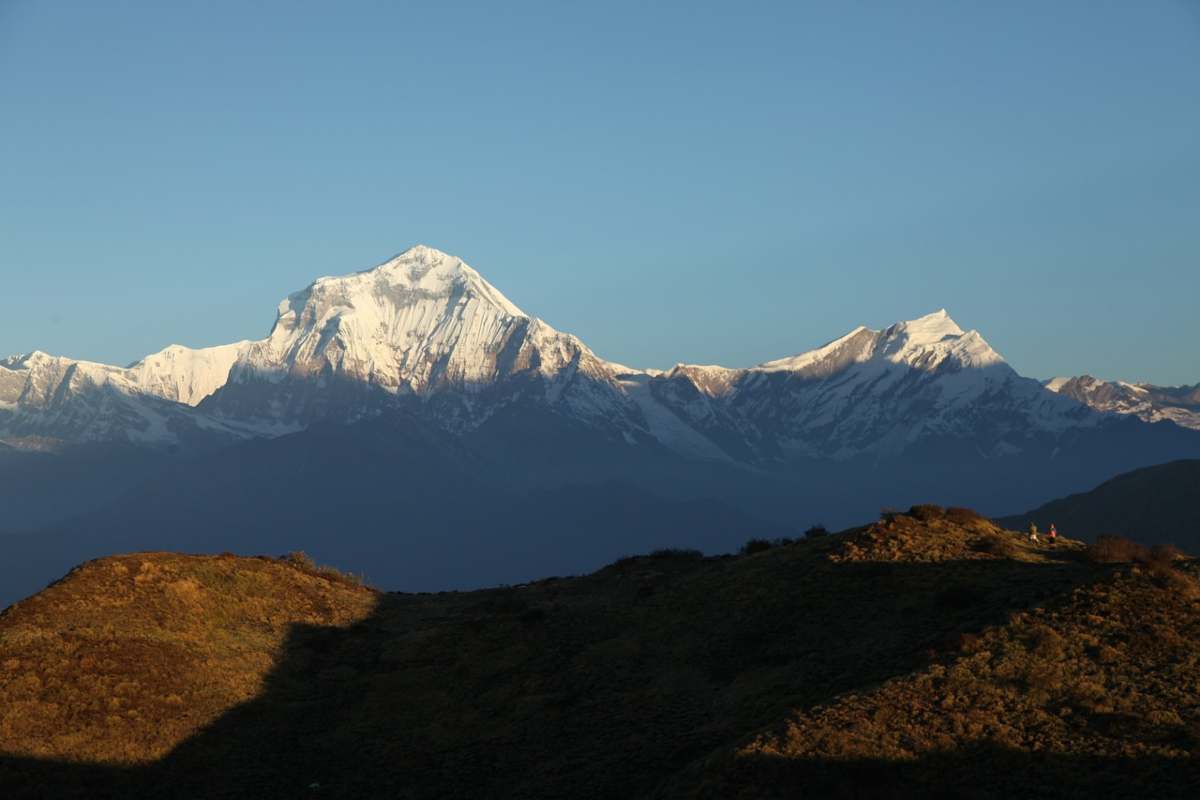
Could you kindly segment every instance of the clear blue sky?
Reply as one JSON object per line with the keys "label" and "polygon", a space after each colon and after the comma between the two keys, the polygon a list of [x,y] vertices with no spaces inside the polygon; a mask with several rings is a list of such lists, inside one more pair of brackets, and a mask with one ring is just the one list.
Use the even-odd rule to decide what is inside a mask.
{"label": "clear blue sky", "polygon": [[175,341],[196,347],[267,334],[279,299],[321,275],[363,270],[418,241],[462,256],[525,310],[580,336],[601,355],[638,366],[666,366],[679,361],[746,365],[808,349],[861,324],[878,327],[946,306],[962,326],[976,328],[1021,372],[1037,377],[1079,372],[1164,383],[1200,382],[1200,4],[1195,0],[976,2],[733,3],[73,2],[0,1],[0,352],[32,349],[123,364]]}

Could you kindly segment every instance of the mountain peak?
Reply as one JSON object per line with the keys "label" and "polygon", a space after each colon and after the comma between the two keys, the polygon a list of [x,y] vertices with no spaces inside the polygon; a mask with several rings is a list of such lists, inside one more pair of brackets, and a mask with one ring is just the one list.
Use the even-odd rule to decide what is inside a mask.
{"label": "mountain peak", "polygon": [[910,344],[934,344],[944,340],[948,337],[962,336],[964,332],[949,315],[944,308],[913,320],[896,323],[887,330],[884,334],[902,334]]}
{"label": "mountain peak", "polygon": [[266,340],[251,344],[230,373],[236,383],[266,376],[272,382],[282,375],[307,378],[329,374],[396,393],[424,392],[436,386],[484,386],[513,371],[534,368],[547,375],[570,364],[584,348],[581,343],[528,316],[461,259],[425,245],[416,245],[371,269],[339,276],[323,277],[281,302],[274,327]]}
{"label": "mountain peak", "polygon": [[356,274],[375,274],[391,276],[418,276],[430,273],[447,276],[457,276],[462,274],[465,265],[462,260],[444,252],[422,244],[417,244],[391,258],[387,261],[373,268]]}
{"label": "mountain peak", "polygon": [[413,296],[452,298],[460,294],[470,294],[480,298],[504,314],[515,317],[528,316],[478,273],[461,259],[424,244],[417,244],[370,269],[345,275],[320,278],[305,290],[290,297],[280,307],[281,314],[294,307],[297,299],[307,302],[312,296],[327,296],[350,300],[365,293],[380,299],[386,296],[402,304]]}
{"label": "mountain peak", "polygon": [[957,325],[944,308],[913,320],[895,323],[880,334],[880,353],[890,361],[928,368],[939,364],[948,356],[962,366],[977,368],[1003,364],[1004,360],[976,330],[965,331]]}

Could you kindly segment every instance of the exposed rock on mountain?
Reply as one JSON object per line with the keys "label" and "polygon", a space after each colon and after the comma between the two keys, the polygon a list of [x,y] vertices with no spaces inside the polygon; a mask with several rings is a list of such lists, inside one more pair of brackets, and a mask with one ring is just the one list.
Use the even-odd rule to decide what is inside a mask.
{"label": "exposed rock on mountain", "polygon": [[1103,381],[1088,375],[1070,378],[1057,377],[1046,382],[1045,387],[1102,412],[1133,415],[1147,422],[1170,421],[1184,427],[1200,430],[1200,383],[1193,386],[1165,387],[1116,381]]}

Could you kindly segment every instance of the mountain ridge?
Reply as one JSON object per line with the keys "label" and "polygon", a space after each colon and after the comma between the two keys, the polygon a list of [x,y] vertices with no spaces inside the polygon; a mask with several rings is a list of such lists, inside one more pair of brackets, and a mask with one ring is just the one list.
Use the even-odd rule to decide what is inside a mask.
{"label": "mountain ridge", "polygon": [[[531,402],[579,417],[630,443],[649,436],[690,455],[768,465],[799,457],[847,458],[866,451],[895,452],[928,435],[967,430],[978,405],[992,404],[991,417],[1021,416],[1020,425],[1004,424],[987,433],[980,449],[997,454],[1021,450],[1023,434],[1099,424],[1099,415],[1018,375],[977,331],[963,331],[944,309],[876,331],[863,325],[814,349],[744,368],[679,364],[668,370],[630,368],[602,359],[576,337],[529,316],[460,259],[419,244],[369,270],[318,279],[282,300],[267,338],[196,350],[173,345],[124,369],[54,357],[59,370],[82,374],[74,385],[27,366],[31,357],[0,361],[0,431],[10,441],[27,435],[53,436],[57,427],[63,441],[125,439],[145,445],[183,442],[181,431],[216,432],[226,438],[280,435],[328,417],[347,421],[381,413],[398,404],[423,407],[433,423],[461,431],[481,424],[499,403]],[[38,402],[37,387],[54,395]],[[858,403],[861,413],[844,413]]]}

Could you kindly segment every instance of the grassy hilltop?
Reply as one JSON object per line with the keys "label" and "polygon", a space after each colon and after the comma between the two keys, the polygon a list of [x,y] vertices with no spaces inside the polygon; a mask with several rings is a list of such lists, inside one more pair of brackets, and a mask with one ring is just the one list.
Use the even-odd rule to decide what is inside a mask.
{"label": "grassy hilltop", "polygon": [[925,506],[849,532],[754,548],[751,555],[706,558],[687,550],[622,559],[591,575],[474,592],[414,595],[378,593],[304,561],[148,553],[94,560],[0,616],[0,789],[6,797],[797,797],[1193,796],[1200,774],[1200,590],[1193,563],[1113,545],[1033,544],[969,512]]}

